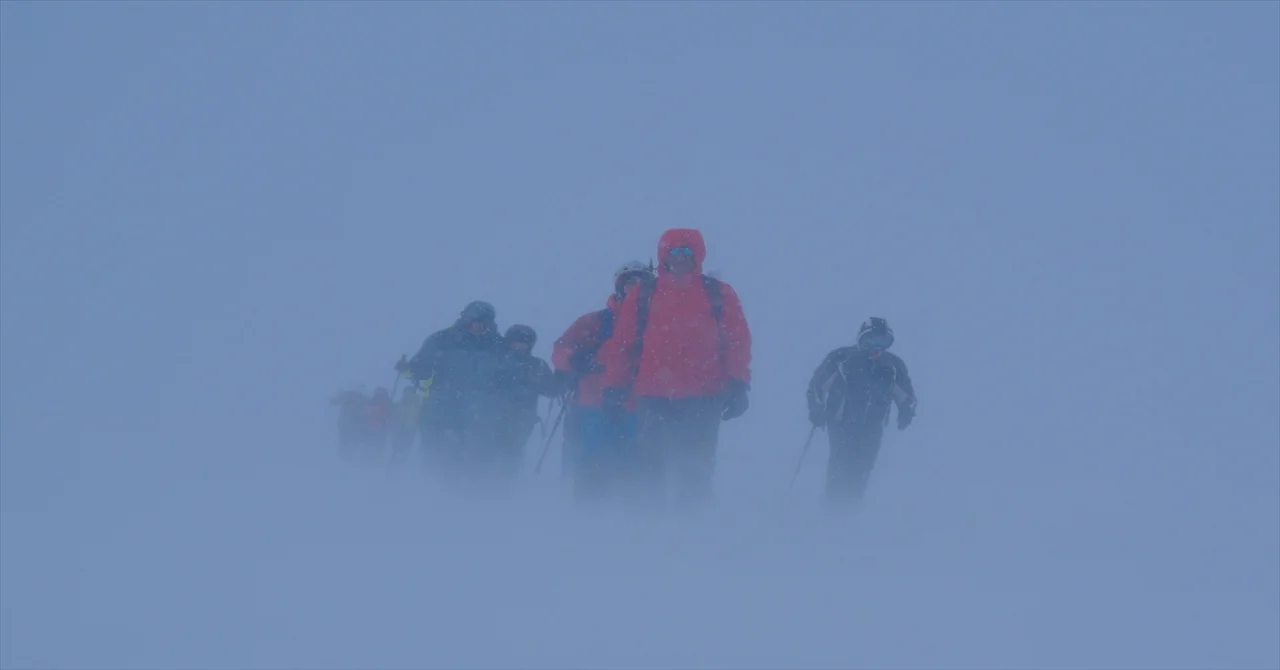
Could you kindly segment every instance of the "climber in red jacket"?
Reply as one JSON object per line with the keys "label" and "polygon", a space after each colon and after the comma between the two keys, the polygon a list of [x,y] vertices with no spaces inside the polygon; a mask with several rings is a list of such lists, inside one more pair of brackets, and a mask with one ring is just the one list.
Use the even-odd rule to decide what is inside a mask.
{"label": "climber in red jacket", "polygon": [[602,346],[612,335],[616,311],[627,294],[643,283],[653,282],[653,270],[648,264],[632,261],[622,265],[614,274],[614,289],[607,299],[605,308],[579,317],[553,345],[552,364],[567,390],[564,439],[562,450],[562,462],[567,473],[574,476],[575,498],[580,500],[595,499],[616,489],[623,477],[635,438],[634,402],[629,399],[624,403],[625,414],[606,415],[602,408],[604,367],[598,356]]}
{"label": "climber in red jacket", "polygon": [[660,237],[656,280],[629,293],[617,309],[612,337],[601,346],[600,357],[605,367],[602,383],[604,409],[619,416],[628,397],[635,396],[639,422],[638,455],[652,494],[664,496],[669,488],[676,505],[693,508],[711,499],[720,421],[735,419],[747,411],[750,379],[751,335],[739,298],[731,285],[702,273],[707,248],[700,232],[693,229],[670,229]]}

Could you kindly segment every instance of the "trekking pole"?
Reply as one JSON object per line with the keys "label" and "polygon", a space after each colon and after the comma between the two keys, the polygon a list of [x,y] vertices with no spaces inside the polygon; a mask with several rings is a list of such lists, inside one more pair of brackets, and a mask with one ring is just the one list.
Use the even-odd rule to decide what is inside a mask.
{"label": "trekking pole", "polygon": [[796,466],[788,488],[788,494],[791,490],[800,473],[807,454],[818,428],[815,424],[812,428],[805,442]]}
{"label": "trekking pole", "polygon": [[396,371],[395,379],[393,383],[391,394],[393,401],[403,376],[401,371],[402,365],[406,363],[406,357],[403,353],[395,367]]}
{"label": "trekking pole", "polygon": [[555,434],[561,423],[565,415],[568,404],[562,401],[560,410],[548,436],[544,443],[544,447],[534,470],[535,474],[540,474],[543,463],[549,451],[550,446]]}
{"label": "trekking pole", "polygon": [[544,440],[548,438],[547,431],[547,425],[554,407],[558,399],[557,398],[553,398],[548,401],[546,416],[539,416],[537,419],[539,430],[540,439]]}
{"label": "trekking pole", "polygon": [[547,424],[550,420],[553,409],[557,402],[562,402],[561,398],[551,398],[548,403],[545,417],[538,417],[538,421],[540,433],[540,439],[547,439]]}
{"label": "trekking pole", "polygon": [[558,402],[563,403],[563,397],[554,397],[548,402],[546,414],[542,419],[544,424],[545,423],[550,421],[554,406]]}

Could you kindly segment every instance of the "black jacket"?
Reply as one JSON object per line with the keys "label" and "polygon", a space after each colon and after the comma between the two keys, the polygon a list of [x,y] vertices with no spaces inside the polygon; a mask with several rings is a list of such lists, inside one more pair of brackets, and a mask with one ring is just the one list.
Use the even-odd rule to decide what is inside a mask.
{"label": "black jacket", "polygon": [[502,338],[496,329],[490,329],[478,336],[470,332],[464,324],[456,323],[451,327],[435,332],[426,339],[417,354],[409,362],[407,367],[418,380],[432,379],[424,407],[488,396],[494,392],[505,349]]}
{"label": "black jacket", "polygon": [[891,404],[897,404],[900,417],[914,415],[917,399],[905,362],[898,356],[887,351],[877,353],[850,346],[833,350],[817,368],[812,377],[806,394],[811,417],[821,416],[825,424],[868,425],[887,421]]}
{"label": "black jacket", "polygon": [[559,395],[560,383],[547,362],[529,353],[518,353],[508,349],[500,358],[500,365],[496,379],[496,394],[508,404],[515,416],[521,416],[536,422],[538,396],[551,398]]}

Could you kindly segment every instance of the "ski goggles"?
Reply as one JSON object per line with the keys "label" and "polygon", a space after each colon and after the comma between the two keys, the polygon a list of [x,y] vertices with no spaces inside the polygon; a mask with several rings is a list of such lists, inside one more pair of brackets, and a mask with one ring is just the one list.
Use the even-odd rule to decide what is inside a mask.
{"label": "ski goggles", "polygon": [[693,250],[688,246],[674,247],[668,253],[669,256],[687,256],[692,257],[694,254]]}
{"label": "ski goggles", "polygon": [[865,348],[874,349],[887,349],[893,344],[894,338],[891,334],[880,332],[869,332],[862,335],[859,339],[859,345]]}

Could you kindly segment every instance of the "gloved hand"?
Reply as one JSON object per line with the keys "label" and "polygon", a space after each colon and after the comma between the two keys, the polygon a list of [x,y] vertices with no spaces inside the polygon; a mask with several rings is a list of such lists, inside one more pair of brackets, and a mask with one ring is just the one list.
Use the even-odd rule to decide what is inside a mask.
{"label": "gloved hand", "polygon": [[748,385],[740,380],[735,379],[730,381],[727,393],[727,400],[726,405],[721,418],[726,421],[734,419],[743,415],[749,407]]}
{"label": "gloved hand", "polygon": [[402,355],[400,359],[394,364],[394,368],[397,372],[404,373],[408,368],[408,362],[406,356]]}
{"label": "gloved hand", "polygon": [[611,420],[616,421],[620,419],[625,413],[625,403],[628,393],[627,389],[621,388],[608,388],[603,390],[603,394],[602,409]]}
{"label": "gloved hand", "polygon": [[813,426],[819,428],[824,426],[826,422],[826,408],[819,405],[814,405],[809,407],[809,420]]}
{"label": "gloved hand", "polygon": [[897,424],[900,431],[904,430],[910,425],[914,418],[915,414],[915,409],[913,405],[904,409],[900,407],[897,417]]}
{"label": "gloved hand", "polygon": [[554,376],[559,397],[563,398],[576,389],[581,376],[574,373],[562,370],[554,370]]}

